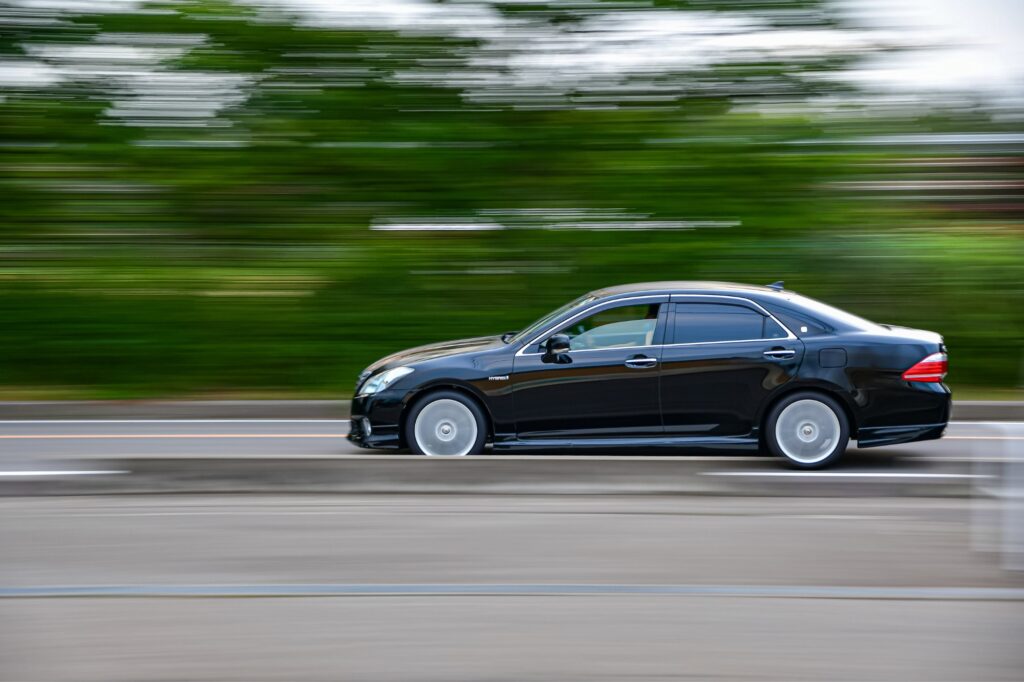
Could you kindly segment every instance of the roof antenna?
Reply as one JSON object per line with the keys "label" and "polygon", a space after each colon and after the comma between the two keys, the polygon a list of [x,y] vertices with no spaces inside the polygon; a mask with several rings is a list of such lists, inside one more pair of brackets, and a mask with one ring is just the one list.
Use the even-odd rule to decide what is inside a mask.
{"label": "roof antenna", "polygon": [[771,284],[766,285],[767,287],[777,291],[780,291],[784,289],[784,281],[780,280],[775,282]]}

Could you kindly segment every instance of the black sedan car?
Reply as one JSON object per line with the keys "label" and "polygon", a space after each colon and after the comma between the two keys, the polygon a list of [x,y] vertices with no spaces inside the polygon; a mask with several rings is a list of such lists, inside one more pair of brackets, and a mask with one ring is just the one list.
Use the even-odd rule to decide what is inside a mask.
{"label": "black sedan car", "polygon": [[428,345],[393,354],[374,363],[360,375],[352,405],[351,442],[369,448],[407,448],[418,454],[445,456],[480,454],[489,441],[497,449],[548,449],[650,446],[730,450],[763,448],[800,468],[821,468],[838,460],[853,437],[861,448],[940,438],[949,418],[951,397],[943,381],[948,367],[943,337],[933,332],[874,323],[782,288],[782,283],[765,286],[707,282],[664,282],[617,286],[588,293],[515,333]]}

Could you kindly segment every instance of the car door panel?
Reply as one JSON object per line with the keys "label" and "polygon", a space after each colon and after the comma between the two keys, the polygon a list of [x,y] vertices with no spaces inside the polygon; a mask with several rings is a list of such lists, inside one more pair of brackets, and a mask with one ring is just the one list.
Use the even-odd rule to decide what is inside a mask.
{"label": "car door panel", "polygon": [[[752,433],[761,407],[777,389],[795,378],[803,356],[803,344],[789,333],[786,338],[742,339],[673,343],[689,318],[673,303],[669,316],[667,343],[662,354],[660,385],[663,421],[666,434],[681,436],[740,436]],[[687,304],[731,304],[761,315],[756,307],[741,300],[724,301],[720,298],[685,298]],[[718,336],[749,333],[742,323],[720,328]],[[698,335],[691,334],[682,338],[703,338]],[[695,316],[706,321],[712,316]]]}
{"label": "car door panel", "polygon": [[[662,433],[659,386],[660,361],[662,349],[660,336],[663,332],[668,297],[647,297],[644,304],[661,304],[654,334],[648,334],[641,340],[655,343],[623,347],[592,349],[574,349],[563,355],[570,361],[562,363],[547,362],[539,347],[529,347],[515,357],[512,380],[518,439],[554,438],[575,438],[654,435]],[[603,337],[614,339],[619,330],[613,329]]]}

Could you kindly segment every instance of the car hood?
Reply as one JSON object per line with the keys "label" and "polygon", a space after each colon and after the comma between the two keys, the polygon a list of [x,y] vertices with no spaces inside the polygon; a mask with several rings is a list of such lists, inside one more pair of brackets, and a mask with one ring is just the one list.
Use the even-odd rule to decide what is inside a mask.
{"label": "car hood", "polygon": [[401,351],[387,356],[373,363],[365,370],[361,376],[368,376],[380,370],[429,360],[505,346],[500,336],[485,336],[437,343],[425,345]]}

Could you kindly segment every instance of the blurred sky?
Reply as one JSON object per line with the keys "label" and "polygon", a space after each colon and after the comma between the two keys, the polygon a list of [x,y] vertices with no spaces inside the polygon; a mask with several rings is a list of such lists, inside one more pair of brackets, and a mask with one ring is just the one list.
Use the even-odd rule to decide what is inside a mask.
{"label": "blurred sky", "polygon": [[[577,86],[623,74],[655,74],[661,71],[730,61],[731,56],[756,51],[766,56],[862,52],[862,67],[846,74],[866,86],[908,91],[970,90],[998,100],[1023,100],[1024,92],[1024,0],[833,0],[835,6],[861,26],[859,30],[830,31],[819,28],[772,30],[756,14],[679,11],[624,13],[619,6],[581,0],[550,5],[589,11],[582,30],[564,31],[552,24],[531,23],[496,11],[488,0],[470,0],[441,4],[428,0],[259,0],[258,4],[301,13],[309,24],[357,28],[378,28],[477,38],[484,43],[469,73],[451,74],[451,82],[470,91],[503,89],[510,72],[517,76],[510,88]],[[133,0],[15,0],[15,5],[79,12],[134,9],[144,3]],[[41,63],[0,62],[0,85],[46,85],[59,76]],[[917,48],[900,54],[878,52],[879,47],[897,45]]]}
{"label": "blurred sky", "polygon": [[[591,70],[602,71],[636,67],[638,62],[667,59],[670,52],[698,61],[702,57],[681,41],[673,44],[672,34],[684,40],[695,34],[735,31],[724,40],[710,43],[724,51],[763,48],[786,50],[806,48],[821,52],[847,50],[858,42],[890,41],[921,46],[920,50],[898,55],[888,54],[867,59],[863,69],[854,73],[867,85],[910,90],[977,90],[996,97],[1024,94],[1024,0],[833,0],[834,5],[869,30],[866,34],[785,31],[769,36],[743,30],[756,28],[756,19],[746,23],[731,12],[729,17],[693,11],[669,12],[675,17],[655,19],[649,14],[624,23],[621,13],[611,10],[590,22],[600,35],[591,46],[576,45],[574,60],[563,45],[550,47],[558,50],[562,59],[553,61],[545,51],[520,56],[551,78],[551,72],[572,71],[574,77]],[[448,32],[500,41],[502,37],[523,36],[485,0],[443,5],[425,0],[271,0],[313,13],[322,22],[362,26]],[[613,26],[620,35],[626,32],[650,38],[643,51],[606,35]],[[575,1],[562,6],[583,7],[588,3]]]}
{"label": "blurred sky", "polygon": [[836,0],[837,4],[860,22],[881,28],[901,28],[918,33],[923,44],[939,44],[945,48],[898,56],[889,55],[871,61],[864,73],[866,82],[884,86],[915,89],[926,88],[982,90],[997,96],[1013,95],[1022,96],[1024,89],[1024,0]]}

